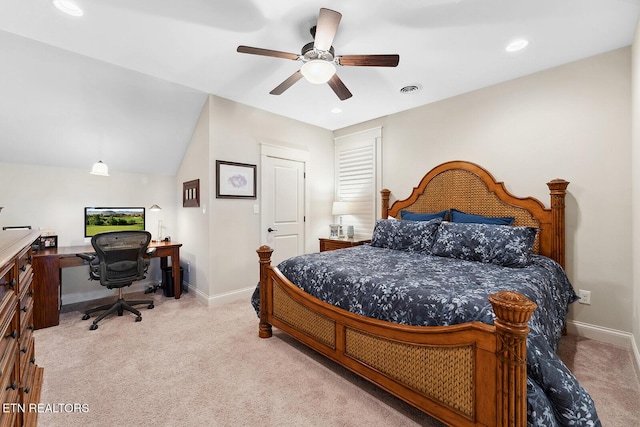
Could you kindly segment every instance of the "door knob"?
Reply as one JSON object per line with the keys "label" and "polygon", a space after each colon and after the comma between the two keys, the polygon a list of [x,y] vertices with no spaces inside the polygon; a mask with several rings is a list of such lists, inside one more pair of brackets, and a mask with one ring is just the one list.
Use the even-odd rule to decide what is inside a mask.
{"label": "door knob", "polygon": [[272,229],[270,226],[267,231],[270,232],[278,231],[276,229]]}

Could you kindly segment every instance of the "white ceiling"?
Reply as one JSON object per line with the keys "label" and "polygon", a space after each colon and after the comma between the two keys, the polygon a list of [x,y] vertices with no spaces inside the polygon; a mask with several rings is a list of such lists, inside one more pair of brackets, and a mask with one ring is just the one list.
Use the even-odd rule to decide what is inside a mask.
{"label": "white ceiling", "polygon": [[[332,130],[428,103],[631,44],[640,11],[640,0],[320,0],[74,0],[84,11],[83,17],[71,17],[55,9],[50,0],[0,0],[0,161],[37,163],[87,168],[100,157],[115,171],[173,175],[177,170],[206,97],[209,93]],[[238,44],[296,53],[312,39],[308,29],[315,24],[320,7],[338,10],[343,16],[333,44],[337,55],[364,54],[400,54],[400,62],[397,68],[338,67],[338,74],[354,96],[341,102],[327,85],[314,85],[302,80],[278,97],[268,93],[301,66],[300,62],[236,53]],[[510,54],[504,51],[507,43],[519,37],[531,41],[525,50]],[[420,93],[400,94],[403,85],[421,85]],[[336,106],[343,110],[338,114],[330,112]]]}

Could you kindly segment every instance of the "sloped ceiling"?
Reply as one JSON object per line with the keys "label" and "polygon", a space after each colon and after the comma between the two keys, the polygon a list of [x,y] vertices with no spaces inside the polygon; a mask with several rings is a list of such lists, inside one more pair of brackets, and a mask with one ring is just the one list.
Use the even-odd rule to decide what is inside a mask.
{"label": "sloped ceiling", "polygon": [[[88,168],[100,157],[115,171],[175,175],[204,102],[209,93],[332,130],[407,109],[629,45],[640,13],[640,0],[405,0],[398,2],[379,0],[342,1],[254,0],[135,0],[72,0],[85,11],[82,17],[67,16],[54,8],[50,0],[3,0],[0,4],[0,161]],[[327,85],[314,85],[302,80],[278,97],[268,93],[301,66],[300,62],[236,53],[238,44],[296,53],[312,39],[308,29],[315,24],[320,7],[338,10],[343,16],[333,44],[337,54],[400,54],[400,64],[397,68],[338,67],[338,74],[354,96],[341,102]],[[528,38],[530,46],[516,53],[506,53],[505,45],[516,38]],[[399,90],[408,84],[421,87],[419,92],[404,94]]]}

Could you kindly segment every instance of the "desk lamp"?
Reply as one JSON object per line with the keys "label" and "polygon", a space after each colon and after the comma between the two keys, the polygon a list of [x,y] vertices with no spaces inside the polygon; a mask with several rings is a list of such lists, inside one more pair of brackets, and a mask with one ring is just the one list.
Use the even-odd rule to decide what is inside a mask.
{"label": "desk lamp", "polygon": [[[158,219],[158,229],[157,240],[155,241],[161,241],[162,239],[162,220]],[[154,204],[148,209],[153,212],[157,212],[161,210],[161,208],[156,204]]]}

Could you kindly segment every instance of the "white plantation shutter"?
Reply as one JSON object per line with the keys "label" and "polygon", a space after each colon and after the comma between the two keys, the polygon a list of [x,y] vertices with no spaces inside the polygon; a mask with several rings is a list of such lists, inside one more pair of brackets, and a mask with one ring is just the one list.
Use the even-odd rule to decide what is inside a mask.
{"label": "white plantation shutter", "polygon": [[[350,202],[349,206],[353,209],[351,214],[342,216],[343,225],[346,233],[346,226],[353,225],[357,237],[370,239],[376,219],[380,217],[379,207],[380,171],[381,127],[369,130],[341,137],[335,139],[335,154],[336,188],[335,201]],[[336,224],[340,217],[336,217]]]}

